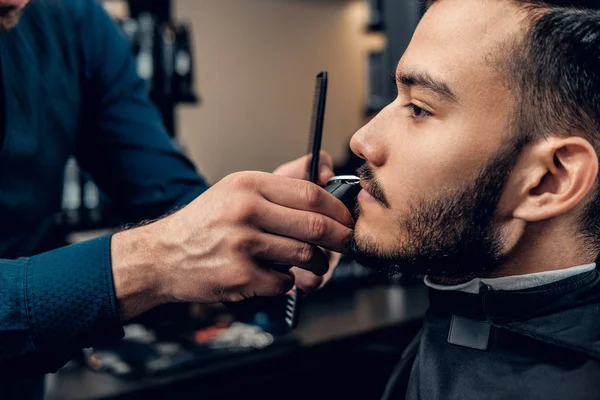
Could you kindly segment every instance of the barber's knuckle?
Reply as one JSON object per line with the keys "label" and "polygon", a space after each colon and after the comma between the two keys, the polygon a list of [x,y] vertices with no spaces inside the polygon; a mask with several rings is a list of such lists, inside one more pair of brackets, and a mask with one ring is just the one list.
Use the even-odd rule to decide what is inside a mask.
{"label": "barber's knuckle", "polygon": [[243,232],[245,233],[239,233],[231,236],[231,246],[234,251],[247,254],[252,252],[252,251],[256,246],[257,239],[252,234]]}
{"label": "barber's knuckle", "polygon": [[238,171],[237,173],[233,173],[226,176],[221,179],[218,183],[220,185],[231,186],[235,186],[237,185],[240,174]]}
{"label": "barber's knuckle", "polygon": [[255,215],[258,206],[258,202],[250,196],[240,196],[240,197],[231,208],[229,211],[229,217],[233,221],[244,223],[252,221]]}
{"label": "barber's knuckle", "polygon": [[251,172],[238,172],[232,174],[228,176],[230,184],[236,188],[243,189],[251,189],[256,187],[257,181],[257,176]]}
{"label": "barber's knuckle", "polygon": [[321,284],[323,280],[321,277],[315,276],[310,278],[306,278],[302,286],[303,291],[308,293],[313,292],[320,287]]}
{"label": "barber's knuckle", "polygon": [[303,189],[304,193],[304,199],[307,205],[310,209],[314,209],[319,207],[322,201],[323,196],[321,191],[319,187],[315,185],[309,184],[305,184]]}
{"label": "barber's knuckle", "polygon": [[286,293],[293,288],[295,281],[293,277],[293,276],[288,275],[284,275],[282,278],[277,281],[277,289],[279,294],[283,294]]}
{"label": "barber's knuckle", "polygon": [[315,242],[319,242],[325,238],[327,234],[327,224],[324,217],[320,215],[315,215],[308,218],[308,231],[307,235],[308,239]]}
{"label": "barber's knuckle", "polygon": [[297,254],[297,262],[301,265],[306,265],[311,263],[315,256],[315,247],[307,243],[303,243],[298,247]]}

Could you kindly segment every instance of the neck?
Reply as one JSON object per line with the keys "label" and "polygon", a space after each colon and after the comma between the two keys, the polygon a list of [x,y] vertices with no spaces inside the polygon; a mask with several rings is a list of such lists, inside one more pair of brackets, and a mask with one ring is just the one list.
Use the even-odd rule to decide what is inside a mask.
{"label": "neck", "polygon": [[[555,220],[533,224],[522,229],[511,229],[515,237],[508,235],[505,241],[507,247],[511,249],[505,262],[479,278],[496,278],[510,276],[516,276],[567,269],[576,266],[594,263],[598,255],[597,251],[592,250],[583,244],[582,238],[565,229],[566,224]],[[447,286],[457,285],[472,280],[476,276],[452,277],[436,277],[430,276],[429,280],[434,283]]]}
{"label": "neck", "polygon": [[572,231],[565,228],[565,224],[559,224],[558,220],[528,226],[521,237],[513,248],[506,262],[485,277],[490,278],[521,275],[565,269],[579,265],[589,264],[595,262],[598,253],[591,250],[584,245],[581,236],[574,235]]}

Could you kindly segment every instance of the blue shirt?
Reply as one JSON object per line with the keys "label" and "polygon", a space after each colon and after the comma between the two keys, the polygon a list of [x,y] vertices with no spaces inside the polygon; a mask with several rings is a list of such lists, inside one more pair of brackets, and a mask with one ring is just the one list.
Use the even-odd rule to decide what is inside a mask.
{"label": "blue shirt", "polygon": [[109,236],[47,252],[42,245],[51,233],[52,219],[61,206],[64,166],[73,154],[80,166],[90,173],[102,191],[114,202],[128,222],[158,217],[178,206],[184,205],[202,193],[207,186],[188,159],[173,147],[162,125],[159,114],[148,99],[144,82],[138,77],[129,42],[97,0],[34,0],[25,11],[16,29],[0,35],[0,62],[3,111],[0,160],[0,376],[36,375],[56,371],[74,356],[77,350],[104,341],[122,337],[123,332],[119,318],[112,280]]}

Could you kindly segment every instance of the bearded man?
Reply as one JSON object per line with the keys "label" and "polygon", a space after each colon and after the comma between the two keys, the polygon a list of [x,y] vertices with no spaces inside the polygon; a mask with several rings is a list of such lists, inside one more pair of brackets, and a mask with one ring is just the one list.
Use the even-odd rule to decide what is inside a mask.
{"label": "bearded man", "polygon": [[[408,399],[598,399],[600,395],[600,279],[595,265],[600,243],[600,197],[598,179],[598,156],[600,149],[600,14],[592,2],[559,0],[439,0],[431,2],[397,68],[398,98],[352,138],[351,149],[366,161],[360,171],[362,185],[353,242],[354,255],[362,264],[390,274],[402,273],[423,276],[430,289],[430,303],[408,384]],[[392,381],[386,398],[401,398]]]}

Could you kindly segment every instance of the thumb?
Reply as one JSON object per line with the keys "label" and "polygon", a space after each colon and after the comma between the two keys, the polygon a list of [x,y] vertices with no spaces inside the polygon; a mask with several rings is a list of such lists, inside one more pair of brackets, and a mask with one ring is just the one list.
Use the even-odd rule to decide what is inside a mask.
{"label": "thumb", "polygon": [[325,151],[321,151],[319,158],[319,169],[318,182],[316,182],[322,186],[325,186],[328,180],[334,176],[334,172],[333,169],[334,165],[332,157]]}

